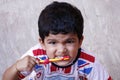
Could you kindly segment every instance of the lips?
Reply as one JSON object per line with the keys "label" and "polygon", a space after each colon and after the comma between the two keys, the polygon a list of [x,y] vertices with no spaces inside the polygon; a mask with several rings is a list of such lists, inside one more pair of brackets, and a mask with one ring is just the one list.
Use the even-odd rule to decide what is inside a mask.
{"label": "lips", "polygon": [[57,56],[54,58],[62,58],[64,56]]}
{"label": "lips", "polygon": [[57,56],[54,58],[63,58],[68,57],[70,56]]}
{"label": "lips", "polygon": [[58,56],[54,58],[56,59],[65,60],[69,60],[71,58],[68,56]]}

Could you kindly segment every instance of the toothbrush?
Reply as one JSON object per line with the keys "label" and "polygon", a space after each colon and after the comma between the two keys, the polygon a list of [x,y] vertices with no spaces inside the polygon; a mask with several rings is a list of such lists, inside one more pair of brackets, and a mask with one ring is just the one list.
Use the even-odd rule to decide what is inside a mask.
{"label": "toothbrush", "polygon": [[51,59],[40,60],[40,62],[39,60],[40,64],[47,64],[51,62],[55,62],[62,61],[69,60],[69,56],[65,56],[63,57]]}

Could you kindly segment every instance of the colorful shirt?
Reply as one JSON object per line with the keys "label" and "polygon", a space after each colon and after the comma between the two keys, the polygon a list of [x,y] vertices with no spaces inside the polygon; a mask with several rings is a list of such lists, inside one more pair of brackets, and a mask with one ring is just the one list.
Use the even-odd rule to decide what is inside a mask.
{"label": "colorful shirt", "polygon": [[[26,77],[27,79],[28,80],[112,80],[111,78],[101,65],[96,59],[94,55],[93,54],[82,49],[79,49],[78,54],[78,56],[77,56],[75,61],[74,64],[71,65],[67,67],[62,67],[62,68],[57,66],[53,63],[45,64],[36,65],[33,70],[31,74]],[[35,58],[39,58],[41,60],[48,59],[48,58],[45,51],[44,51],[40,45],[39,43],[38,45],[37,45],[33,47],[24,55],[23,56],[23,57],[27,55],[34,56]]]}

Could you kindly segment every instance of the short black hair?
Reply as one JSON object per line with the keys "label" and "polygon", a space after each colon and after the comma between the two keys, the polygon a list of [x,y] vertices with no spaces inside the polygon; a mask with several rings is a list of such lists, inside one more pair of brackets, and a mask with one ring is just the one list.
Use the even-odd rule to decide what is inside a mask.
{"label": "short black hair", "polygon": [[72,5],[66,2],[55,2],[57,1],[53,2],[47,6],[46,5],[45,9],[43,9],[39,17],[38,21],[38,25],[39,35],[43,42],[44,40],[44,39],[47,35],[48,37],[50,33],[52,34],[56,34],[60,33],[65,34],[69,33],[73,33],[77,34],[78,38],[80,39],[82,36],[83,32],[83,28],[84,24],[83,17],[79,9]]}

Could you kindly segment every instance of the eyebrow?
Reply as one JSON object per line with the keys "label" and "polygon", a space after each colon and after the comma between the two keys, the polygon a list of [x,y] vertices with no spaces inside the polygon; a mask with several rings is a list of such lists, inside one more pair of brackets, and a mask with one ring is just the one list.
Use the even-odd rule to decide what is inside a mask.
{"label": "eyebrow", "polygon": [[[74,37],[65,39],[66,40],[71,40],[69,39],[73,40],[76,40],[76,38],[72,38]],[[48,39],[45,41],[53,41],[51,40],[58,41],[55,39]]]}
{"label": "eyebrow", "polygon": [[46,41],[57,40],[55,39],[47,39]]}

